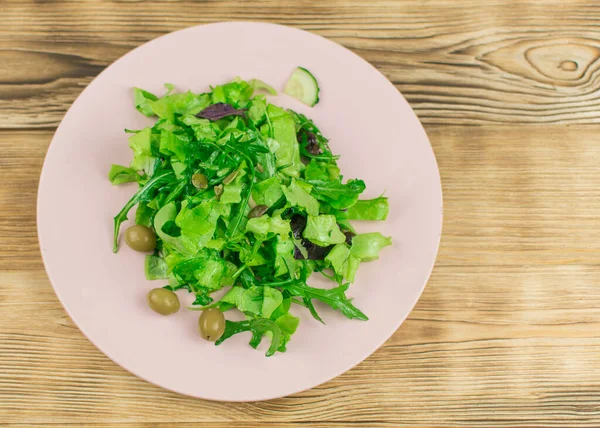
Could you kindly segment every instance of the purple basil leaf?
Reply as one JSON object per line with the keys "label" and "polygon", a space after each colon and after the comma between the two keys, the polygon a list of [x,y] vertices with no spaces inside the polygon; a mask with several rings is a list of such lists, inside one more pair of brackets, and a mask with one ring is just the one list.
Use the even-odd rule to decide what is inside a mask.
{"label": "purple basil leaf", "polygon": [[236,109],[232,106],[228,104],[222,103],[217,103],[207,107],[196,115],[198,117],[208,119],[214,121],[221,119],[228,116],[238,116],[245,117],[246,111],[245,109]]}
{"label": "purple basil leaf", "polygon": [[343,232],[346,237],[346,244],[351,245],[352,245],[352,239],[355,235],[356,234],[349,230],[344,230]]}
{"label": "purple basil leaf", "polygon": [[305,148],[308,153],[313,155],[317,155],[321,153],[321,148],[318,143],[317,136],[311,132],[306,130],[302,130],[297,136],[299,142],[305,142],[306,144]]}
{"label": "purple basil leaf", "polygon": [[322,247],[315,244],[305,239],[304,238],[301,242],[307,251],[307,255],[309,260],[323,260],[334,246],[332,245],[326,247]]}
{"label": "purple basil leaf", "polygon": [[302,239],[302,233],[306,227],[307,221],[306,217],[303,216],[298,214],[295,214],[291,219],[290,223],[291,229],[295,238],[298,239]]}

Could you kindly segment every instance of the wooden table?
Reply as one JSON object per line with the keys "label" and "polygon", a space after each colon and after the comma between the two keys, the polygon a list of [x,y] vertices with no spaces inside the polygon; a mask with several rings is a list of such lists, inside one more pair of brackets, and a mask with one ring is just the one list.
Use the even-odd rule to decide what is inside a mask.
{"label": "wooden table", "polygon": [[[600,126],[600,44],[600,4],[592,0],[343,0],[169,1],[135,2],[2,0],[0,38],[0,426],[207,427],[329,427],[426,425],[431,426],[600,426]],[[193,25],[224,20],[263,20],[311,30],[353,50],[380,69],[406,97],[426,127],[438,160],[443,184],[445,208],[444,232],[436,268],[418,305],[398,332],[376,353],[353,370],[324,385],[290,397],[266,402],[238,404],[215,403],[180,396],[146,383],[113,364],[80,333],[59,304],[44,272],[37,244],[35,218],[36,190],[43,158],[54,131],[72,101],[101,70],[129,50],[164,33]]]}

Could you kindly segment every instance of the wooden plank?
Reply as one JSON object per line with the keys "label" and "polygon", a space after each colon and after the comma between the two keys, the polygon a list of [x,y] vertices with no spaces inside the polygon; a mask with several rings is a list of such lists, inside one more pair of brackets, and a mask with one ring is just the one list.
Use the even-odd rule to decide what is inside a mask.
{"label": "wooden plank", "polygon": [[494,426],[598,426],[600,419],[597,397],[600,392],[600,377],[598,369],[600,346],[600,273],[595,266],[468,267],[441,266],[436,269],[424,294],[411,316],[386,345],[358,367],[323,386],[286,398],[264,402],[234,404],[210,402],[179,396],[139,380],[111,362],[83,337],[61,308],[42,271],[0,271],[0,318],[6,320],[0,327],[0,412],[2,422],[36,424],[51,420],[55,424],[69,424],[209,422],[218,426],[240,422],[273,424],[298,421],[318,421],[350,427],[349,422],[382,423],[378,426],[425,425]]}
{"label": "wooden plank", "polygon": [[[345,422],[341,425],[335,422],[311,422],[309,426],[312,428],[359,427],[363,428],[366,426],[373,428],[398,428],[397,424],[393,422],[370,422],[366,425],[361,422]],[[98,424],[92,423],[86,423],[85,427],[98,428],[129,428],[133,427],[142,428],[173,428],[173,423],[160,423],[144,422],[142,423],[111,423],[107,424],[103,423]],[[235,428],[295,428],[308,425],[303,422],[278,423],[262,422],[235,422]],[[78,424],[63,423],[59,424],[7,424],[2,426],[8,428],[29,428],[74,427],[78,427]],[[211,422],[207,423],[203,422],[200,428],[232,428],[231,422]],[[190,422],[192,423],[177,423],[177,428],[198,428],[198,423]]]}
{"label": "wooden plank", "polygon": [[0,132],[0,188],[0,235],[2,239],[0,243],[0,269],[43,269],[37,239],[36,212],[37,189],[43,161],[52,135],[51,132],[17,132]]}
{"label": "wooden plank", "polygon": [[[126,423],[92,424],[86,423],[86,427],[97,428],[128,428],[132,427],[143,428],[173,428],[173,423],[152,423],[145,422],[141,423]],[[308,425],[302,422],[280,423],[258,422],[235,422],[235,428],[291,428],[303,426],[305,427]],[[366,424],[359,422],[346,422],[342,425],[335,422],[312,423],[308,426],[314,428],[357,427],[365,428]],[[80,426],[76,424],[63,423],[65,424],[29,424],[25,425],[21,424],[7,424],[2,426],[9,428],[36,428],[67,427]],[[367,427],[376,428],[396,428],[398,425],[392,422],[369,422]],[[221,423],[203,422],[201,428],[231,428],[232,426],[230,422]],[[198,428],[198,423],[190,422],[192,423],[177,423],[177,428]]]}
{"label": "wooden plank", "polygon": [[234,1],[126,2],[32,1],[4,1],[3,21],[0,31],[0,128],[55,127],[75,97],[103,68],[134,47],[165,33],[198,24],[234,20],[261,20],[299,27],[327,37],[351,49],[375,65],[403,92],[421,119],[429,124],[561,123],[600,123],[600,81],[597,77],[600,52],[600,11],[598,3],[587,0],[521,0],[516,4],[502,0],[429,1],[411,0],[280,1],[264,0],[249,2]]}
{"label": "wooden plank", "polygon": [[[530,126],[514,128],[502,126],[490,127],[465,126],[453,127],[429,125],[427,129],[440,167],[444,192],[444,231],[437,264],[445,265],[599,264],[600,259],[600,223],[596,220],[600,209],[600,176],[597,172],[600,153],[596,130],[593,126],[549,127]],[[0,269],[41,269],[35,228],[35,203],[41,164],[52,135],[51,131],[1,131],[0,136],[0,205],[0,233],[3,237],[0,247]]]}

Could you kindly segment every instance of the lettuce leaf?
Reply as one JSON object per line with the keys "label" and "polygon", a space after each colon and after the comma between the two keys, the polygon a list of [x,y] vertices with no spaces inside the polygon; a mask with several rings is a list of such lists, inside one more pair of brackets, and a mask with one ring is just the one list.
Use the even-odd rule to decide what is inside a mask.
{"label": "lettuce leaf", "polygon": [[175,114],[182,115],[189,114],[193,116],[211,104],[210,94],[193,94],[191,91],[186,93],[179,93],[166,96],[155,101],[150,104],[153,113],[163,119],[174,121]]}
{"label": "lettuce leaf", "polygon": [[129,137],[129,145],[135,155],[130,165],[133,170],[140,171],[144,171],[147,175],[151,176],[154,170],[154,165],[156,160],[152,153],[152,128],[147,127]]}
{"label": "lettuce leaf", "polygon": [[341,243],[334,246],[332,250],[329,252],[325,258],[325,260],[333,269],[336,274],[340,275],[345,277],[345,265],[347,260],[351,253],[349,247],[345,243]]}
{"label": "lettuce leaf", "polygon": [[373,233],[359,234],[352,238],[351,252],[353,256],[364,262],[375,260],[379,258],[379,252],[381,249],[392,245],[392,241],[391,237],[386,237],[378,232]]}
{"label": "lettuce leaf", "polygon": [[266,318],[270,318],[274,311],[282,304],[283,296],[281,292],[275,288],[267,286],[253,286],[248,289],[240,287],[232,287],[226,295],[222,298],[220,302],[229,303],[235,305],[238,309],[246,314]]}
{"label": "lettuce leaf", "polygon": [[285,313],[276,319],[275,322],[279,327],[281,331],[282,337],[280,345],[278,351],[282,352],[286,352],[286,346],[289,341],[299,325],[300,319],[294,316],[289,313]]}
{"label": "lettuce leaf", "polygon": [[279,181],[276,177],[272,177],[268,179],[255,184],[252,190],[252,196],[255,202],[260,205],[265,205],[269,207],[273,205],[280,200],[283,196],[283,192],[282,187]]}
{"label": "lettuce leaf", "polygon": [[145,271],[146,279],[150,280],[167,279],[168,277],[168,271],[169,269],[167,264],[163,258],[153,255],[147,255],[145,259]]}
{"label": "lettuce leaf", "polygon": [[276,166],[283,168],[281,172],[289,176],[298,177],[303,166],[300,160],[300,155],[299,146],[297,142],[295,124],[293,117],[281,108],[269,104],[267,108],[267,115],[270,121],[270,126],[272,130],[273,138],[278,144],[275,150],[276,162]]}
{"label": "lettuce leaf", "polygon": [[112,185],[117,185],[129,182],[133,182],[138,181],[141,177],[135,169],[113,164],[110,169],[108,177]]}
{"label": "lettuce leaf", "polygon": [[288,186],[283,188],[283,192],[288,202],[290,207],[299,207],[304,209],[308,215],[315,216],[319,216],[319,203],[310,193],[311,187],[305,183],[292,179],[291,184]]}
{"label": "lettuce leaf", "polygon": [[172,270],[176,278],[184,282],[193,284],[202,289],[214,291],[233,284],[234,280],[232,276],[236,270],[236,266],[229,262],[222,259],[216,250],[206,249],[197,253],[195,257],[181,262],[175,265]]}
{"label": "lettuce leaf", "polygon": [[160,153],[167,155],[175,155],[180,162],[185,162],[186,158],[186,146],[187,142],[171,130],[163,129],[160,134]]}
{"label": "lettuce leaf", "polygon": [[367,200],[360,200],[348,208],[346,215],[347,219],[352,220],[386,220],[389,211],[388,198],[383,197]]}
{"label": "lettuce leaf", "polygon": [[198,141],[215,141],[217,136],[217,125],[212,124],[208,119],[204,119],[191,115],[184,115],[181,120],[185,124],[192,128],[195,136]]}
{"label": "lettuce leaf", "polygon": [[188,253],[195,253],[201,249],[212,239],[216,229],[218,219],[222,216],[228,216],[230,212],[230,208],[226,205],[214,200],[205,201],[193,208],[189,208],[185,207],[180,211],[175,220],[176,225],[181,229],[181,236],[178,238]]}
{"label": "lettuce leaf", "polygon": [[249,83],[239,79],[234,79],[234,80],[223,85],[216,86],[212,91],[212,103],[224,103],[229,104],[237,108],[245,107],[253,94],[254,90]]}
{"label": "lettuce leaf", "polygon": [[149,92],[135,87],[133,88],[134,96],[134,100],[135,106],[138,111],[146,116],[150,117],[155,116],[151,106],[152,102],[157,101],[159,97]]}
{"label": "lettuce leaf", "polygon": [[[275,258],[274,265],[276,278],[285,274],[294,272],[296,264],[296,261],[294,257],[294,242],[290,238],[278,236],[275,245]],[[292,272],[288,272],[291,268]]]}
{"label": "lettuce leaf", "polygon": [[315,216],[309,215],[307,218],[307,223],[302,236],[316,245],[324,247],[342,243],[346,241],[346,237],[339,228],[335,216],[331,215],[323,215]]}
{"label": "lettuce leaf", "polygon": [[279,235],[283,237],[287,237],[291,231],[289,221],[284,220],[279,216],[270,217],[266,215],[261,216],[261,217],[249,219],[246,225],[246,231],[253,233],[256,238],[260,240],[264,240],[267,239],[269,234]]}
{"label": "lettuce leaf", "polygon": [[224,185],[223,192],[220,198],[220,202],[226,204],[240,203],[242,200],[242,193],[244,186],[244,177],[247,173],[243,170],[239,170],[235,178],[231,183]]}

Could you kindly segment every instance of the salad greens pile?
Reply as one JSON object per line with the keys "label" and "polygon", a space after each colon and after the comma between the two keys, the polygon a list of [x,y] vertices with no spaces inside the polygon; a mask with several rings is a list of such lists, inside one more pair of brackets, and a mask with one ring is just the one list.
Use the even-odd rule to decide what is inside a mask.
{"label": "salad greens pile", "polygon": [[[223,312],[236,308],[247,316],[245,321],[228,321],[217,345],[240,332],[251,332],[250,345],[256,348],[265,334],[272,340],[266,356],[283,351],[300,322],[289,310],[293,304],[306,308],[316,320],[323,321],[312,302],[320,301],[351,319],[368,320],[367,316],[356,307],[346,293],[355,276],[360,263],[377,259],[381,249],[391,244],[391,239],[378,233],[356,234],[349,220],[384,220],[388,213],[387,197],[359,201],[366,184],[358,178],[344,181],[327,140],[313,122],[303,115],[271,104],[258,91],[272,88],[260,81],[236,79],[204,93],[175,93],[171,84],[163,98],[141,89],[134,88],[135,106],[140,113],[157,119],[155,125],[139,130],[126,130],[134,157],[129,167],[112,165],[108,177],[113,184],[137,182],[140,188],[114,219],[114,251],[118,251],[120,226],[128,217],[129,212],[136,204],[135,223],[148,228],[156,235],[156,249],[146,257],[145,270],[148,279],[169,281],[165,288],[172,290],[184,289],[196,296],[191,309],[217,308]],[[332,289],[314,288],[306,283],[313,272],[322,275],[336,283]],[[210,294],[225,287],[231,287],[220,300],[214,301]]]}

